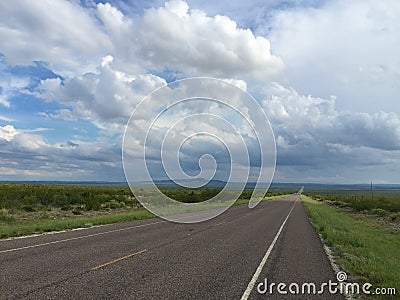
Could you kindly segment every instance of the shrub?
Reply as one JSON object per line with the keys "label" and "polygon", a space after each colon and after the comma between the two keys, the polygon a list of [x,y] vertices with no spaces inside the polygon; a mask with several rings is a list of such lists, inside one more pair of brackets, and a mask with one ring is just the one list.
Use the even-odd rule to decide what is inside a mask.
{"label": "shrub", "polygon": [[117,201],[113,199],[113,200],[110,201],[109,206],[111,209],[116,209],[120,207],[120,205]]}
{"label": "shrub", "polygon": [[398,213],[394,213],[390,215],[392,221],[395,222],[400,221],[400,212],[396,212]]}
{"label": "shrub", "polygon": [[32,206],[34,205],[25,205],[21,208],[25,211],[28,212],[33,212],[37,210]]}
{"label": "shrub", "polygon": [[15,222],[15,218],[7,213],[6,211],[1,210],[0,213],[0,222],[11,223]]}
{"label": "shrub", "polygon": [[92,210],[96,211],[100,209],[101,206],[99,202],[94,199],[89,199],[85,201],[85,208],[87,211]]}
{"label": "shrub", "polygon": [[61,210],[66,211],[72,210],[72,206],[69,204],[63,206],[62,205]]}
{"label": "shrub", "polygon": [[371,211],[372,213],[377,215],[380,216],[385,216],[389,213],[387,211],[383,209],[378,208],[376,209],[372,209]]}
{"label": "shrub", "polygon": [[336,201],[334,204],[338,206],[343,208],[348,207],[350,207],[350,204],[346,202],[342,201]]}
{"label": "shrub", "polygon": [[72,210],[72,213],[75,215],[81,215],[82,213],[78,208],[74,208],[76,209]]}

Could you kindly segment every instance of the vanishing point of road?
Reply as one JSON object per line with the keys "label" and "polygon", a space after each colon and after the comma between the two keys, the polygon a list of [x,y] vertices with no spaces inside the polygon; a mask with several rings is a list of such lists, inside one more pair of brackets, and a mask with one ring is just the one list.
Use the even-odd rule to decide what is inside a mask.
{"label": "vanishing point of road", "polygon": [[235,206],[216,218],[204,222],[192,224],[181,224],[169,222],[156,218],[42,235],[0,241],[0,299],[342,299],[341,295],[305,295],[279,294],[274,288],[273,293],[260,294],[256,287],[266,280],[270,283],[315,283],[317,287],[322,283],[336,280],[336,276],[326,255],[319,237],[312,227],[298,194],[275,200],[262,202],[255,209],[250,209],[245,205]]}

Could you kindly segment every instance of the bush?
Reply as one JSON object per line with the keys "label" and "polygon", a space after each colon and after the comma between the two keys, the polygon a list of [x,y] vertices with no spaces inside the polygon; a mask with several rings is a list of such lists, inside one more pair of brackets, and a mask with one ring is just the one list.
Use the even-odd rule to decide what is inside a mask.
{"label": "bush", "polygon": [[390,215],[391,220],[394,222],[400,221],[400,212],[396,213],[394,213]]}
{"label": "bush", "polygon": [[71,209],[71,206],[78,206],[87,205],[91,210],[100,208],[100,205],[108,202],[112,199],[116,199],[121,202],[127,199],[132,199],[132,205],[139,206],[128,187],[100,186],[63,185],[55,184],[20,184],[0,183],[0,208],[21,210],[25,206],[31,205],[36,211],[53,207],[63,208],[67,210]]}
{"label": "bush", "polygon": [[336,201],[334,204],[338,206],[343,208],[348,207],[350,207],[350,204],[346,202],[342,201]]}
{"label": "bush", "polygon": [[11,223],[15,222],[15,218],[7,213],[6,211],[0,211],[0,222]]}
{"label": "bush", "polygon": [[385,216],[389,213],[387,211],[383,209],[378,208],[376,209],[372,209],[371,211],[372,213],[377,215],[380,216]]}
{"label": "bush", "polygon": [[37,210],[32,206],[34,205],[25,205],[21,208],[25,211],[28,212],[33,212]]}
{"label": "bush", "polygon": [[63,206],[62,205],[61,210],[66,211],[72,210],[73,207],[69,204]]}
{"label": "bush", "polygon": [[80,215],[83,213],[78,209],[76,208],[71,212],[75,215]]}
{"label": "bush", "polygon": [[112,199],[109,203],[109,208],[114,209],[116,209],[120,207],[120,205],[117,201],[113,199],[113,201]]}
{"label": "bush", "polygon": [[94,199],[89,199],[85,201],[85,208],[87,211],[92,210],[96,211],[100,209],[101,206],[99,202]]}

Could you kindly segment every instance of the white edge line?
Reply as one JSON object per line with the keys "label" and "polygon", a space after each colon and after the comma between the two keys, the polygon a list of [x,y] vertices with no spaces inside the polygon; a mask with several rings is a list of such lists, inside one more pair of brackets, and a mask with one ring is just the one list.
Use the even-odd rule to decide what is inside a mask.
{"label": "white edge line", "polygon": [[257,280],[266,262],[276,243],[294,207],[297,201],[296,199],[291,209],[283,222],[280,227],[273,240],[265,254],[254,274],[248,285],[241,298],[241,300],[247,300],[250,295],[251,291],[252,291]]}
{"label": "white edge line", "polygon": [[77,240],[90,237],[103,235],[106,234],[116,232],[124,231],[136,228],[148,226],[152,225],[167,222],[163,220],[161,221],[145,224],[134,226],[119,229],[108,231],[93,234],[87,235],[71,238],[60,240],[44,243],[27,246],[12,249],[4,250],[0,251],[0,254],[3,253],[11,252],[26,249],[34,248],[38,247],[43,246],[60,243],[68,241]]}
{"label": "white edge line", "polygon": [[[78,231],[90,230],[92,229],[110,226],[121,223],[123,222],[115,222],[117,223],[112,223],[96,225],[91,226],[87,227],[81,227],[69,229],[39,233],[32,234],[20,236],[11,237],[3,239],[0,239],[0,243],[10,241],[40,237],[55,235],[62,233]],[[181,217],[176,219],[183,219],[193,217],[191,216],[185,216]],[[193,212],[181,213],[183,214],[196,213],[196,212],[197,211]],[[130,221],[123,221],[125,222],[140,221],[138,220],[132,220]],[[133,227],[128,227],[130,228],[126,228],[126,229],[130,229]],[[110,232],[114,232],[113,229],[112,231],[108,231]],[[141,219],[144,220],[148,220],[146,219]],[[158,223],[157,221],[155,224]]]}
{"label": "white edge line", "polygon": [[37,237],[41,237],[54,235],[67,232],[71,232],[84,230],[88,230],[96,228],[104,227],[114,225],[117,223],[107,223],[109,224],[92,225],[94,226],[84,227],[80,227],[76,228],[59,230],[55,231],[44,232],[31,234],[19,236],[13,236],[8,238],[0,239],[0,243],[10,241],[33,238]]}
{"label": "white edge line", "polygon": [[[342,271],[339,266],[336,262],[333,251],[325,242],[321,234],[318,233],[320,239],[323,246],[324,251],[327,256],[333,270],[335,274],[340,273],[338,272]],[[348,293],[344,293],[344,298],[347,300],[353,300],[355,299],[352,294]]]}
{"label": "white edge line", "polygon": [[[56,244],[69,241],[77,240],[90,237],[98,236],[111,233],[124,231],[141,227],[142,227],[168,222],[165,220],[161,220],[156,222],[145,224],[128,227],[124,228],[97,233],[82,236],[65,239],[49,242],[22,247],[10,249],[0,251],[0,254],[5,253],[17,251],[27,249]],[[183,216],[177,219],[182,219],[192,217],[194,216]],[[72,230],[70,231],[65,231],[55,232],[58,233],[71,232]],[[203,214],[206,212],[201,212],[199,214]],[[94,227],[89,227],[91,228],[83,228],[85,229],[89,229]],[[37,235],[40,236],[46,236],[44,235]],[[30,236],[33,237],[37,237],[35,236]],[[105,225],[101,225],[99,226],[103,226]]]}

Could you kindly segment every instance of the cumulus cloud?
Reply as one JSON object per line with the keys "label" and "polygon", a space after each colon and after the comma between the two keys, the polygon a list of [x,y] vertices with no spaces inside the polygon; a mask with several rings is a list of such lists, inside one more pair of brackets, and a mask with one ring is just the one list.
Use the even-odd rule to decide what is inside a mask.
{"label": "cumulus cloud", "polygon": [[55,178],[67,180],[112,180],[112,178],[117,181],[122,179],[122,170],[120,154],[120,140],[113,142],[97,140],[93,142],[71,141],[67,141],[64,143],[52,144],[48,143],[42,135],[31,132],[37,132],[37,129],[27,130],[18,129],[11,125],[0,127],[0,154],[1,158],[0,165],[1,174],[0,179],[3,180],[8,178],[27,179],[34,177],[36,179],[44,179]]}
{"label": "cumulus cloud", "polygon": [[48,130],[48,128],[38,128],[25,130],[21,130],[17,129],[12,125],[6,125],[4,126],[0,126],[0,139],[2,139],[9,142],[13,140],[22,142],[20,145],[24,147],[31,148],[29,145],[35,145],[35,144],[39,145],[39,144],[43,145],[45,144],[44,140],[41,136],[37,135],[33,135],[30,133],[36,132],[40,132]]}
{"label": "cumulus cloud", "polygon": [[[4,52],[7,62],[20,64],[40,59],[40,54],[54,69],[53,60],[62,65],[69,66],[71,57],[78,64],[83,61],[92,65],[93,71],[80,74],[63,73],[65,80],[58,77],[42,80],[36,89],[35,96],[50,101],[54,101],[70,107],[56,112],[42,112],[43,117],[65,119],[84,118],[91,119],[94,123],[109,122],[124,123],[137,103],[149,92],[167,82],[159,74],[167,70],[173,70],[188,75],[210,75],[231,78],[236,76],[255,78],[270,76],[280,71],[283,65],[279,58],[271,54],[269,42],[265,37],[256,36],[248,29],[240,29],[233,20],[221,15],[210,17],[200,10],[190,10],[187,2],[174,0],[166,3],[164,7],[148,9],[143,15],[134,18],[127,16],[109,4],[98,4],[96,8],[97,18],[87,10],[75,4],[58,0],[51,4],[36,4],[25,11],[15,12],[13,6],[4,4],[4,13],[8,10],[18,22],[17,30],[26,42],[39,44],[29,50],[29,55],[21,54],[17,51],[28,51],[26,47],[12,52],[7,45],[0,47],[0,52]],[[103,56],[100,66],[93,68],[94,59],[100,60],[97,53],[106,51],[112,54]],[[227,79],[243,88],[247,88],[246,82],[238,79]],[[3,34],[12,34],[11,25],[6,19]],[[82,32],[91,32],[90,37],[85,36],[85,43],[81,43]],[[35,49],[41,45],[45,45],[47,53]],[[67,29],[64,25],[57,26],[60,19],[63,24],[71,24]],[[32,23],[30,27],[24,17],[29,16]],[[2,105],[10,105],[5,98]],[[43,43],[39,43],[39,39],[43,39]],[[78,70],[77,65],[71,65]],[[57,13],[50,13],[57,9]],[[14,47],[21,47],[17,43]],[[33,56],[38,52],[38,57]]]}
{"label": "cumulus cloud", "polygon": [[135,107],[139,102],[145,96],[156,88],[166,84],[165,80],[155,75],[150,74],[140,75],[133,75],[120,71],[114,69],[112,56],[108,56],[102,59],[101,65],[97,69],[96,73],[85,73],[84,75],[67,79],[63,83],[59,78],[42,80],[38,86],[36,95],[50,101],[56,101],[68,106],[73,107],[73,112],[70,110],[61,110],[56,113],[47,114],[46,116],[72,119],[77,117],[90,119],[94,122],[105,122],[125,124]]}
{"label": "cumulus cloud", "polygon": [[4,126],[0,126],[0,139],[6,140],[7,141],[11,141],[16,135],[20,133],[19,131],[14,128],[15,127],[11,125],[8,125]]}
{"label": "cumulus cloud", "polygon": [[90,57],[99,58],[110,45],[109,40],[89,11],[72,2],[60,0],[48,1],[33,1],[17,0],[15,1],[1,1],[0,6],[0,37],[2,41],[0,52],[5,55],[6,61],[13,65],[28,65],[35,61],[46,61],[55,69],[67,69],[80,68],[82,62],[88,63]]}
{"label": "cumulus cloud", "polygon": [[400,119],[397,114],[382,112],[371,114],[337,110],[334,97],[327,99],[302,95],[293,89],[286,88],[274,82],[268,90],[269,95],[263,102],[263,106],[272,124],[276,137],[278,149],[278,164],[296,166],[312,166],[318,168],[323,168],[328,166],[348,164],[352,166],[359,164],[382,164],[386,161],[387,151],[400,151]]}
{"label": "cumulus cloud", "polygon": [[[400,5],[394,0],[380,2],[335,0],[312,5],[299,5],[281,8],[280,1],[272,1],[268,7],[276,7],[266,19],[265,12],[258,12],[257,31],[238,26],[234,17],[245,4],[236,4],[230,14],[215,14],[223,6],[217,3],[213,12],[195,9],[186,2],[173,0],[162,6],[133,15],[110,4],[94,4],[84,7],[77,1],[42,1],[30,2],[18,0],[0,2],[0,51],[6,63],[0,67],[8,76],[0,76],[0,108],[15,109],[13,99],[22,94],[33,101],[46,101],[34,114],[46,118],[42,122],[68,121],[68,125],[79,119],[85,119],[97,127],[98,136],[91,135],[84,143],[78,136],[66,137],[63,143],[50,143],[41,129],[23,130],[12,125],[0,126],[0,172],[17,178],[44,178],[58,174],[59,178],[123,179],[120,160],[121,134],[131,113],[144,96],[173,79],[189,76],[217,76],[245,90],[265,90],[262,103],[275,131],[278,154],[278,180],[303,178],[304,166],[310,171],[306,180],[347,180],[353,167],[362,175],[370,171],[371,166],[378,166],[389,175],[398,173],[400,149],[400,122],[397,102],[400,74],[398,57],[400,24],[398,17]],[[151,150],[157,149],[161,141],[156,138],[170,128],[174,121],[189,112],[212,112],[234,122],[239,118],[218,105],[188,104],[159,122]],[[217,142],[206,138],[197,138],[187,143],[183,149],[183,162],[188,170],[197,171],[197,158],[205,151],[212,151],[219,160],[226,161],[226,154]],[[46,62],[53,73],[38,83],[28,76],[10,76],[5,65],[31,65],[36,61]],[[229,132],[205,122],[186,120],[174,132],[176,139],[203,128],[229,141],[238,138]],[[254,165],[259,162],[251,130],[237,122],[238,129],[245,137]],[[160,102],[152,101],[144,111],[138,131],[146,126],[149,116],[160,109]],[[1,111],[0,120],[8,124],[14,121]],[[234,95],[229,95],[231,105],[239,103]],[[240,108],[246,117],[250,112]],[[269,84],[272,79],[282,84]],[[141,145],[135,139],[132,145]],[[267,34],[259,37],[255,32]]]}
{"label": "cumulus cloud", "polygon": [[299,6],[291,9],[284,9],[273,12],[270,22],[264,25],[274,51],[278,55],[285,61],[286,68],[283,76],[279,79],[305,94],[318,95],[325,98],[333,95],[337,95],[337,105],[342,109],[346,109],[373,113],[382,110],[400,113],[398,104],[400,75],[400,62],[398,58],[400,43],[398,36],[400,29],[400,2],[395,0],[381,1],[380,2],[359,0],[353,1],[336,0],[322,2],[318,7]]}
{"label": "cumulus cloud", "polygon": [[[217,172],[218,179],[227,180],[232,158],[232,169],[236,171],[232,180],[242,181],[246,179],[248,171],[252,173],[252,180],[257,177],[256,171],[261,167],[261,155],[265,166],[270,167],[275,161],[271,153],[275,150],[273,140],[266,124],[260,115],[262,111],[256,102],[251,101],[248,95],[239,89],[235,88],[223,81],[212,81],[208,79],[200,82],[192,80],[184,81],[156,92],[136,109],[134,118],[130,120],[125,137],[124,153],[128,159],[128,164],[135,170],[133,160],[142,156],[142,149],[145,140],[146,157],[151,164],[157,175],[162,174],[161,168],[167,165],[161,165],[161,148],[165,152],[163,163],[176,163],[175,159],[179,152],[180,161],[189,173],[199,173],[199,158],[205,154],[210,154],[216,159],[218,167]],[[220,103],[209,100],[210,98],[224,101]],[[258,140],[253,129],[263,138]],[[179,168],[175,167],[172,171],[180,174]],[[201,169],[209,171],[213,168],[209,166]],[[183,99],[189,99],[182,102],[176,102]],[[191,99],[196,94],[199,98]],[[183,178],[177,175],[176,178]]]}
{"label": "cumulus cloud", "polygon": [[143,16],[134,20],[130,19],[109,4],[98,4],[97,10],[99,17],[105,25],[113,42],[116,61],[131,67],[139,60],[143,63],[145,68],[161,70],[168,69],[178,70],[188,74],[223,76],[247,76],[260,78],[270,76],[280,71],[283,66],[281,59],[271,54],[269,41],[264,37],[254,35],[251,30],[238,28],[236,22],[225,16],[219,15],[210,18],[201,10],[190,10],[186,2],[178,0],[168,1],[164,7],[148,9]]}
{"label": "cumulus cloud", "polygon": [[133,18],[125,15],[119,10],[108,3],[97,5],[96,12],[72,2],[61,0],[32,2],[18,1],[0,3],[0,37],[3,42],[0,48],[0,53],[4,54],[6,62],[12,65],[28,65],[35,61],[46,61],[52,69],[59,73],[73,75],[82,70],[93,70],[93,63],[110,52],[124,72],[135,73],[144,69],[162,71],[166,69],[178,70],[184,73],[198,75],[209,75],[227,77],[237,76],[264,77],[273,75],[279,72],[283,66],[281,59],[271,53],[269,41],[265,37],[255,36],[251,30],[238,28],[236,22],[224,15],[207,16],[205,12],[198,10],[191,10],[186,2],[178,0],[167,1],[164,7],[148,9],[142,16]]}

